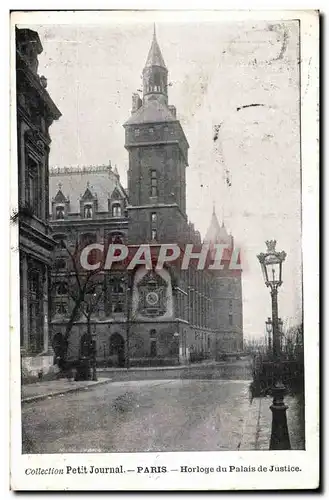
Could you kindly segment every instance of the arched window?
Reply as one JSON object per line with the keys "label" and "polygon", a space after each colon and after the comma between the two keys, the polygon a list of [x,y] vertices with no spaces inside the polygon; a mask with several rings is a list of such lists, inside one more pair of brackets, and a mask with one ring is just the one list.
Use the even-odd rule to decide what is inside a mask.
{"label": "arched window", "polygon": [[67,295],[68,291],[67,284],[63,282],[57,285],[57,294],[60,295]]}
{"label": "arched window", "polygon": [[56,207],[56,220],[63,220],[64,218],[64,207],[63,205],[59,205],[57,206]]}
{"label": "arched window", "polygon": [[112,206],[112,216],[115,217],[121,217],[122,210],[121,209],[121,204],[119,203],[114,203]]}

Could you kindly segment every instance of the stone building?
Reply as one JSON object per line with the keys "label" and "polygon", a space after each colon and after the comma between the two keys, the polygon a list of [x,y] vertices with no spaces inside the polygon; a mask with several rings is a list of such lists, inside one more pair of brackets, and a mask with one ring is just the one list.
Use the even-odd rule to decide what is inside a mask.
{"label": "stone building", "polygon": [[[152,43],[143,72],[143,97],[133,94],[131,115],[125,123],[125,145],[129,158],[127,192],[122,186],[117,172],[110,166],[87,167],[83,169],[54,169],[50,176],[52,226],[56,239],[65,238],[72,254],[75,246],[81,248],[87,243],[96,242],[107,247],[110,242],[121,242],[133,249],[147,243],[157,254],[160,243],[177,244],[183,250],[187,244],[202,245],[200,234],[188,220],[186,209],[186,169],[188,165],[188,143],[176,113],[176,107],[168,103],[168,72],[154,32]],[[222,351],[236,351],[241,349],[242,325],[241,274],[232,288],[227,284],[232,282],[230,270],[224,275],[220,271],[200,270],[193,263],[185,270],[174,264],[168,264],[161,271],[140,266],[133,273],[123,269],[115,271],[102,270],[96,275],[103,293],[90,319],[96,340],[98,360],[113,364],[136,363],[160,363],[167,364],[184,363],[194,358],[215,357]],[[69,265],[63,246],[57,250],[54,273],[53,332],[65,331],[73,306],[69,291],[63,283],[66,279]],[[86,331],[86,315],[80,315],[74,322],[70,338],[70,355],[77,356],[80,336]],[[206,242],[215,244],[222,239],[224,228],[219,235],[209,229]],[[218,222],[214,214],[211,226]]]}
{"label": "stone building", "polygon": [[38,34],[30,29],[16,29],[16,74],[17,108],[18,200],[20,275],[20,306],[22,367],[32,373],[46,372],[53,363],[53,355],[48,343],[49,307],[48,293],[49,283],[49,268],[55,243],[51,236],[48,221],[49,196],[48,161],[51,140],[49,134],[49,129],[53,121],[58,119],[61,114],[46,90],[47,83],[45,77],[38,75],[38,56],[43,50]]}

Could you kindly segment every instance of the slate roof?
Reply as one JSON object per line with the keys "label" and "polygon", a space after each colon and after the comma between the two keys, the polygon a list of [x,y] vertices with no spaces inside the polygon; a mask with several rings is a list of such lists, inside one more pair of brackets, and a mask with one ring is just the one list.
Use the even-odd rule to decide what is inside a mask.
{"label": "slate roof", "polygon": [[176,122],[177,120],[166,105],[155,99],[153,100],[149,100],[142,105],[125,123],[124,126],[136,124],[142,124],[162,122]]}
{"label": "slate roof", "polygon": [[49,178],[50,212],[52,209],[52,202],[57,196],[60,188],[61,193],[70,200],[70,213],[80,213],[80,200],[87,192],[89,197],[91,195],[97,197],[98,205],[98,211],[108,211],[108,200],[116,188],[121,193],[123,198],[126,198],[126,193],[119,180],[118,176],[108,167],[85,167],[84,169],[70,168],[59,169],[61,168],[50,169]]}
{"label": "slate roof", "polygon": [[157,41],[156,36],[155,30],[154,30],[152,42],[148,55],[145,67],[158,66],[165,68],[166,68],[166,66],[159,46]]}

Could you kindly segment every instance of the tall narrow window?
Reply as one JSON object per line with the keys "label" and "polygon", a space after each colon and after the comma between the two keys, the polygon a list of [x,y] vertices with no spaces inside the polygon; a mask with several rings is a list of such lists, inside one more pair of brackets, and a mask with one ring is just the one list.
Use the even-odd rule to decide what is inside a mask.
{"label": "tall narrow window", "polygon": [[88,204],[84,206],[84,218],[89,219],[93,218],[92,217],[92,206]]}
{"label": "tall narrow window", "polygon": [[120,203],[116,203],[112,205],[112,216],[115,217],[121,217],[121,207]]}
{"label": "tall narrow window", "polygon": [[28,316],[29,338],[29,348],[30,352],[35,354],[41,352],[43,348],[43,310],[42,277],[41,270],[31,269],[28,275],[28,283],[29,287],[28,300]]}
{"label": "tall narrow window", "polygon": [[152,224],[155,224],[157,221],[157,215],[154,211],[151,215],[151,220]]}
{"label": "tall narrow window", "polygon": [[158,195],[158,188],[157,171],[155,170],[151,170],[151,197],[157,197]]}
{"label": "tall narrow window", "polygon": [[156,334],[156,330],[152,329],[151,331],[150,329],[150,356],[152,357],[156,357],[157,355],[157,351]]}
{"label": "tall narrow window", "polygon": [[229,317],[229,325],[232,326],[233,324],[233,316],[230,312]]}
{"label": "tall narrow window", "polygon": [[151,236],[152,240],[157,240],[157,231],[156,229],[152,229]]}
{"label": "tall narrow window", "polygon": [[33,211],[36,216],[40,216],[41,200],[41,193],[39,193],[40,174],[37,162],[33,160],[29,155],[27,158],[27,172],[26,195],[26,199],[27,203]]}

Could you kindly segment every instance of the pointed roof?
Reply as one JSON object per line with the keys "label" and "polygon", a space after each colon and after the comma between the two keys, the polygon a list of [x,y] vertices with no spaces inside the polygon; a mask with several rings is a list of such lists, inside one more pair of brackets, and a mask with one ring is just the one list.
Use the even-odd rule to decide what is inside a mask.
{"label": "pointed roof", "polygon": [[63,203],[67,201],[67,200],[62,191],[60,187],[54,199],[54,202],[59,203]]}
{"label": "pointed roof", "polygon": [[233,240],[231,235],[229,235],[225,226],[224,222],[222,222],[222,225],[219,224],[215,210],[215,207],[213,207],[213,211],[211,221],[205,237],[204,242],[214,244],[218,243],[221,244],[226,244],[233,245]]}
{"label": "pointed roof", "polygon": [[213,207],[213,211],[211,221],[206,234],[204,241],[208,243],[216,243],[218,239],[218,236],[221,230],[215,211],[215,207]]}
{"label": "pointed roof", "polygon": [[159,66],[164,68],[167,69],[158,43],[156,37],[155,25],[154,24],[154,29],[152,43],[150,48],[145,66],[145,68],[148,67],[155,66]]}
{"label": "pointed roof", "polygon": [[[83,200],[87,200],[94,199],[94,197],[89,188],[89,186],[87,186],[87,187],[84,194],[83,195],[81,199]],[[89,184],[88,182],[87,184]]]}

